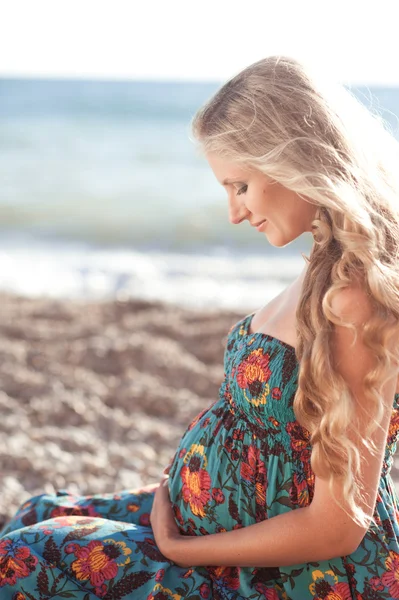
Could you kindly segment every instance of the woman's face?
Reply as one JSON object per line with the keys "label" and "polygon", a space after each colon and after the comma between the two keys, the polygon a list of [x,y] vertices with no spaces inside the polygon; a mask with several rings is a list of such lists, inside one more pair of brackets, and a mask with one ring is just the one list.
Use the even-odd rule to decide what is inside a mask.
{"label": "woman's face", "polygon": [[305,232],[311,232],[311,222],[315,217],[317,207],[259,171],[248,170],[213,153],[207,153],[206,158],[219,183],[224,186],[228,193],[229,213],[229,219],[232,224],[237,224],[245,220],[254,225],[266,220],[260,228],[260,232],[267,235],[269,242],[276,247],[284,247]]}

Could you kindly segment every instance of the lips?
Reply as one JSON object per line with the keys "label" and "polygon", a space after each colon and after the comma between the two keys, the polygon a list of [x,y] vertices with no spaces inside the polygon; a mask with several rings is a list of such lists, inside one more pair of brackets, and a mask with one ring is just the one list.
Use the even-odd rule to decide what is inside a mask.
{"label": "lips", "polygon": [[253,227],[257,227],[266,222],[266,219],[263,220],[257,223],[252,224]]}

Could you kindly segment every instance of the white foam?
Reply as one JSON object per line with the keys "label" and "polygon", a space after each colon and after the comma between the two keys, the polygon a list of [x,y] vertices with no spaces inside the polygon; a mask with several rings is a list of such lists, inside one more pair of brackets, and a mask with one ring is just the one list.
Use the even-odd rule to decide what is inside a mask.
{"label": "white foam", "polygon": [[182,253],[142,252],[126,249],[107,249],[75,244],[61,245],[32,241],[28,243],[13,240],[0,245],[0,289],[34,297],[71,298],[105,300],[123,297],[165,301],[198,308],[256,308],[277,294],[299,274],[304,264],[303,257],[280,257],[264,255],[235,255],[224,249],[212,255],[186,254]]}

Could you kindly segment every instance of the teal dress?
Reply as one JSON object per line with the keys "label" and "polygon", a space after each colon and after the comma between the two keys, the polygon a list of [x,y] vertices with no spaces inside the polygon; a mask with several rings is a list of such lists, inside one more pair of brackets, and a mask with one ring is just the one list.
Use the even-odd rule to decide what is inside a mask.
{"label": "teal dress", "polygon": [[[82,600],[134,598],[148,600],[214,599],[219,600],[322,600],[375,600],[399,598],[399,501],[390,473],[399,431],[399,393],[393,399],[392,416],[374,514],[377,523],[371,526],[356,551],[347,556],[281,567],[225,567],[207,566],[182,568],[163,556],[156,545],[149,521],[154,492],[124,490],[118,493],[77,496],[60,489],[55,495],[41,494],[23,503],[13,518],[0,533],[0,600],[47,600],[51,598],[74,598]],[[181,533],[190,536],[214,534],[243,527],[310,504],[314,491],[314,475],[311,469],[309,433],[297,423],[293,409],[299,367],[294,347],[264,333],[250,333],[251,314],[232,326],[227,337],[224,359],[225,375],[217,400],[193,419],[181,438],[170,470],[169,491],[174,516]]]}

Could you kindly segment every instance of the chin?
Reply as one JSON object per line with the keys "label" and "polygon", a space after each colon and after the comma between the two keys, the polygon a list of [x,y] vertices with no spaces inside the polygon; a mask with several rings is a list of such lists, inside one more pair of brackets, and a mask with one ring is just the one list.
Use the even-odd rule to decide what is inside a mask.
{"label": "chin", "polygon": [[274,247],[279,248],[284,248],[293,242],[295,238],[292,239],[276,240],[268,238],[269,243]]}
{"label": "chin", "polygon": [[277,248],[282,247],[283,247],[288,243],[290,242],[280,236],[277,231],[277,235],[265,231],[264,234],[265,237],[272,246]]}
{"label": "chin", "polygon": [[280,248],[284,248],[290,244],[302,235],[303,231],[290,235],[285,235],[284,237],[280,235],[275,236],[265,232],[265,235],[269,242],[273,247]]}

